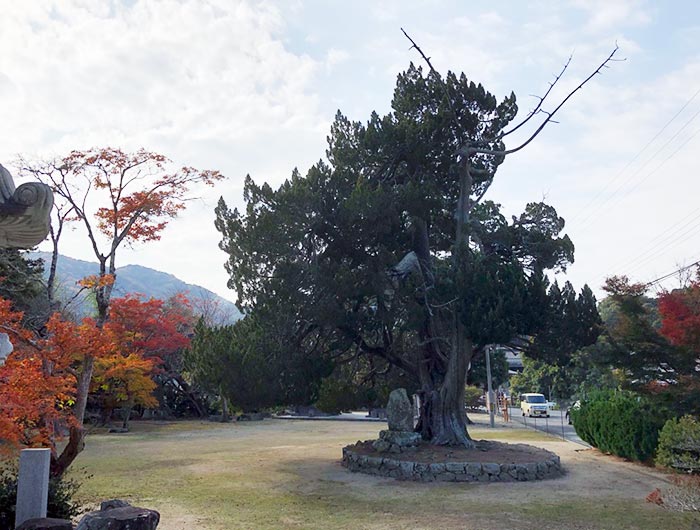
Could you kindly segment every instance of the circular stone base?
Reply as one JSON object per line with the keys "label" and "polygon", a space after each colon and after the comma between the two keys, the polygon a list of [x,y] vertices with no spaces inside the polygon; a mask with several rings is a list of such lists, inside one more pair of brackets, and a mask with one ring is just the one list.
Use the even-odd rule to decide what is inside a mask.
{"label": "circular stone base", "polygon": [[472,449],[457,447],[434,446],[424,443],[411,451],[398,454],[377,452],[372,446],[372,441],[367,441],[344,447],[342,465],[352,471],[404,480],[423,481],[482,482],[539,480],[559,477],[563,474],[559,457],[552,452],[524,444],[510,444],[488,441],[476,441],[476,447]]}

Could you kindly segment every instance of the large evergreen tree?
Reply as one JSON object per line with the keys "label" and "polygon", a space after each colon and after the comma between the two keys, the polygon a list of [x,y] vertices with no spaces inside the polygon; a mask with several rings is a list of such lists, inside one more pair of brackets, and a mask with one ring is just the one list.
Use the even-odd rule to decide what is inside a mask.
{"label": "large evergreen tree", "polygon": [[246,178],[244,193],[246,211],[229,210],[222,198],[216,210],[216,226],[223,236],[221,248],[228,253],[229,286],[237,291],[240,305],[248,312],[283,313],[288,317],[296,348],[320,347],[339,363],[361,356],[380,359],[415,378],[422,397],[421,419],[417,429],[431,443],[471,445],[464,412],[464,387],[469,366],[492,343],[513,343],[552,358],[596,340],[599,319],[592,293],[586,286],[578,298],[570,285],[549,287],[546,270],[563,271],[573,260],[573,243],[562,233],[564,222],[552,207],[542,203],[529,203],[523,214],[508,220],[495,202],[483,199],[507,153],[503,139],[518,110],[513,93],[499,103],[494,96],[462,75],[449,74],[444,79],[432,70],[427,76],[413,65],[397,79],[391,112],[382,118],[374,112],[367,123],[353,122],[338,112],[328,140],[327,161],[318,161],[303,178],[297,170],[277,191]]}

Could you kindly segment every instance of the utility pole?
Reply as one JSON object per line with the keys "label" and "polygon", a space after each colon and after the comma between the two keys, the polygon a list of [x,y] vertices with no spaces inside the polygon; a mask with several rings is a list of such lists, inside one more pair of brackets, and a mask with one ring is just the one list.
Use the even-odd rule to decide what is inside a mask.
{"label": "utility pole", "polygon": [[489,407],[490,425],[491,429],[495,427],[494,414],[495,409],[494,404],[492,385],[491,366],[490,360],[491,354],[492,345],[487,345],[485,349],[486,361],[487,383],[488,401]]}

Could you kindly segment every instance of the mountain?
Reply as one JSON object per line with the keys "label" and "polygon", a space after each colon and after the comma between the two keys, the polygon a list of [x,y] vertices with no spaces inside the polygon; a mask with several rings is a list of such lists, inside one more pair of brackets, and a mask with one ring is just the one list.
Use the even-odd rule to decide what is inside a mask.
{"label": "mountain", "polygon": [[[184,282],[174,275],[139,265],[128,265],[117,268],[113,296],[117,297],[132,293],[139,293],[148,298],[166,299],[177,293],[184,293],[192,304],[195,311],[213,313],[212,318],[216,324],[227,324],[239,319],[243,316],[233,303],[202,287]],[[98,263],[81,260],[59,255],[57,266],[57,290],[60,297],[67,300],[74,296],[78,291],[77,281],[87,276],[97,274],[99,270]],[[81,316],[91,311],[90,302],[83,297],[72,309]],[[48,277],[48,268],[52,254],[45,252],[32,252],[29,257],[42,259],[46,265],[44,275]]]}

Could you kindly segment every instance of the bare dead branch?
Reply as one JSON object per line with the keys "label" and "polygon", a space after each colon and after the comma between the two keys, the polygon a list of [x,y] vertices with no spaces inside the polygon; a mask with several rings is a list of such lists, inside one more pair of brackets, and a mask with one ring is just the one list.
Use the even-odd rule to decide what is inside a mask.
{"label": "bare dead branch", "polygon": [[554,81],[549,83],[549,87],[542,97],[536,95],[532,96],[539,99],[538,105],[518,124],[511,129],[502,133],[498,137],[499,140],[516,131],[529,122],[533,117],[539,113],[544,102],[570,65],[573,55],[570,55],[559,74],[555,76]]}
{"label": "bare dead branch", "polygon": [[470,146],[460,150],[461,154],[471,156],[474,154],[483,154],[499,156],[505,156],[519,151],[525,147],[536,138],[548,123],[553,122],[552,118],[567,102],[577,92],[581,89],[595,76],[601,73],[602,68],[607,67],[608,63],[612,61],[615,54],[620,48],[616,44],[614,49],[604,61],[585,79],[565,97],[539,126],[527,140],[517,147],[507,150],[499,151]]}
{"label": "bare dead branch", "polygon": [[[513,132],[528,122],[533,117],[541,112],[547,114],[547,118],[542,122],[528,139],[517,147],[507,150],[495,150],[476,147],[472,145],[464,147],[457,152],[468,157],[477,154],[484,154],[498,156],[504,156],[517,152],[525,147],[536,138],[548,123],[557,123],[552,118],[567,102],[577,92],[595,76],[602,73],[603,68],[609,68],[609,63],[622,61],[626,59],[618,59],[613,57],[620,48],[616,42],[615,47],[606,59],[585,79],[564,98],[555,108],[552,112],[544,112],[541,108],[544,101],[567,69],[572,59],[571,55],[561,71],[550,84],[549,88],[538,104],[523,121],[508,131],[496,137],[496,141]],[[429,58],[402,27],[402,32],[417,51],[425,61],[432,73],[441,78],[433,66]],[[461,135],[456,113],[447,89],[447,84],[441,83],[451,114],[458,131]]]}

